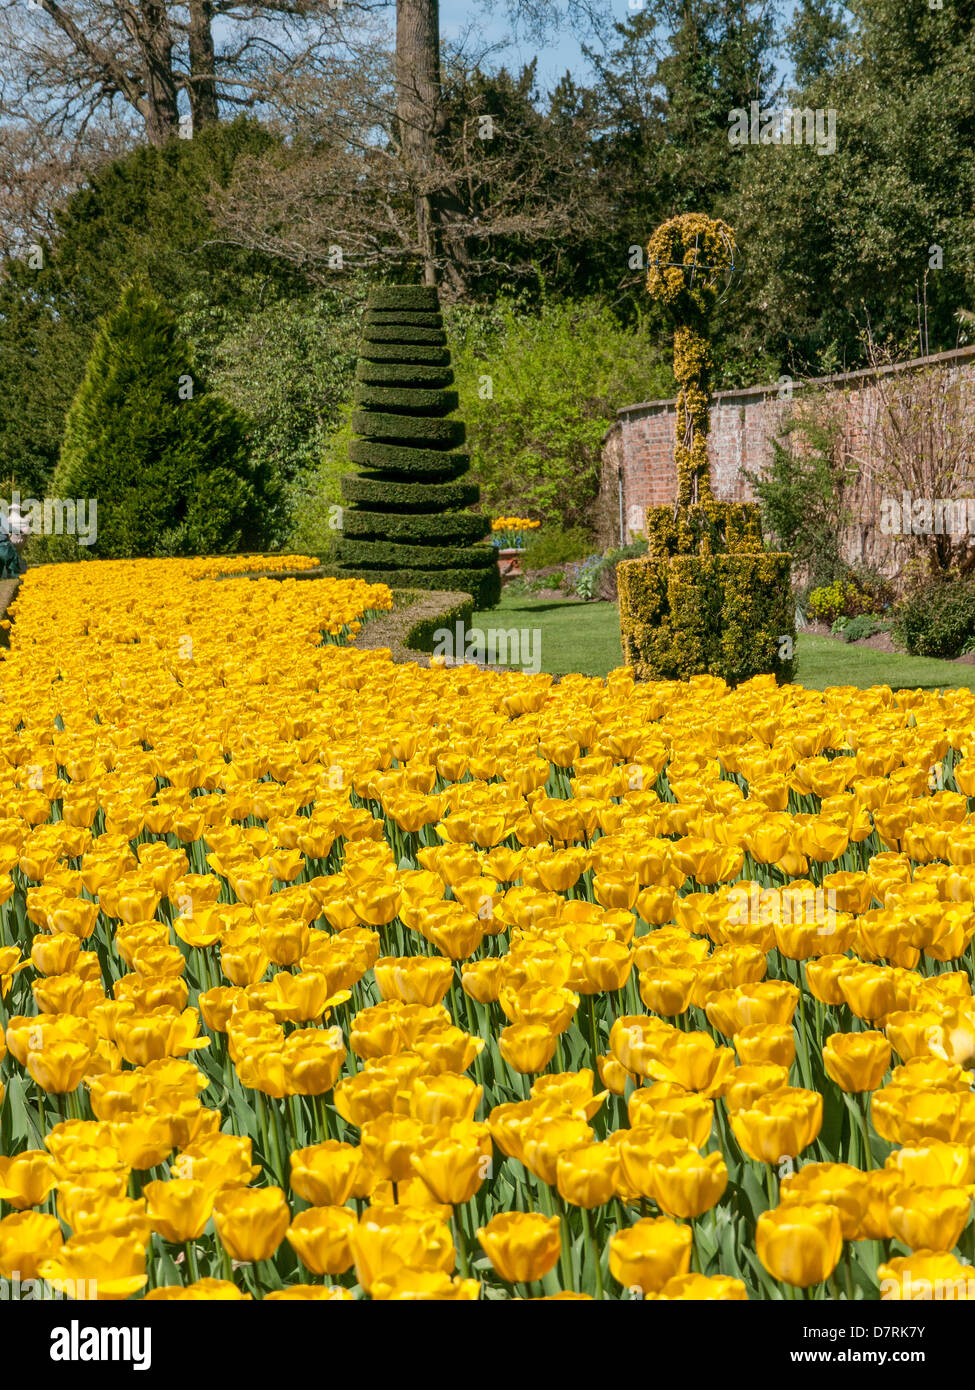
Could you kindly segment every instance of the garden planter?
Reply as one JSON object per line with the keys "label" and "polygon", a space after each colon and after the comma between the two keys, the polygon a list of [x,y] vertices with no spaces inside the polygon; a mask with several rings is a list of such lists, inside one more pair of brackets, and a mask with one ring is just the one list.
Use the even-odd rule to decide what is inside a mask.
{"label": "garden planter", "polygon": [[519,548],[498,548],[498,563],[502,581],[521,576],[522,572],[520,558],[523,551]]}

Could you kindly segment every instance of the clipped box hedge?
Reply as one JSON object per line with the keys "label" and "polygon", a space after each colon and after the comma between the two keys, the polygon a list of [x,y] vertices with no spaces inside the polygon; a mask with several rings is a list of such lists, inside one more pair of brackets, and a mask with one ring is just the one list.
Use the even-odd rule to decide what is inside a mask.
{"label": "clipped box hedge", "polygon": [[436,417],[446,416],[458,408],[459,401],[458,391],[450,389],[430,389],[413,385],[381,385],[357,383],[354,390],[354,404],[380,411],[390,410],[409,414]]}
{"label": "clipped box hedge", "polygon": [[363,341],[367,344],[374,343],[383,344],[388,343],[445,347],[447,341],[445,332],[441,328],[391,324],[365,324],[363,331]]}
{"label": "clipped box hedge", "polygon": [[364,341],[360,344],[359,359],[378,362],[392,362],[409,364],[450,365],[451,359],[449,350],[445,347],[439,347],[417,344],[412,345],[392,342],[368,342]]}
{"label": "clipped box hedge", "polygon": [[650,557],[666,557],[697,552],[717,554],[721,553],[760,552],[764,550],[759,505],[752,503],[733,503],[710,500],[679,508],[660,506],[649,508],[645,515],[645,531]]}
{"label": "clipped box hedge", "polygon": [[429,478],[433,481],[447,481],[466,473],[469,467],[469,456],[466,452],[388,444],[372,440],[361,439],[350,441],[349,456],[352,462],[371,472],[398,478]]}
{"label": "clipped box hedge", "polygon": [[443,319],[440,313],[399,310],[388,310],[366,309],[362,321],[364,326],[384,325],[443,328]]}
{"label": "clipped box hedge", "polygon": [[[407,565],[416,558],[416,548],[408,543],[402,544],[387,540],[350,540],[346,541],[343,554],[345,563],[364,567],[397,569]],[[479,570],[497,566],[496,552],[489,546],[456,546],[444,544],[427,546],[424,555],[430,569],[455,569],[465,566]]]}
{"label": "clipped box hedge", "polygon": [[466,508],[479,500],[479,491],[477,485],[465,480],[431,483],[396,481],[383,476],[345,475],[341,480],[342,497],[346,503],[359,504],[371,511],[414,511],[422,507],[450,509]]}
{"label": "clipped box hedge", "polygon": [[469,568],[437,569],[402,568],[398,569],[372,568],[343,561],[330,567],[332,573],[340,577],[359,578],[371,583],[385,583],[392,589],[413,588],[423,590],[439,590],[447,588],[471,595],[472,609],[482,610],[495,607],[500,599],[501,591],[500,572],[496,564],[484,569]]}
{"label": "clipped box hedge", "polygon": [[[387,539],[424,547],[441,544],[474,544],[484,539],[488,524],[482,516],[466,511],[445,510],[437,512],[377,512],[356,508],[346,508],[343,518],[343,536],[365,539]],[[423,568],[430,567],[426,556],[418,553],[417,558],[424,561]]]}
{"label": "clipped box hedge", "polygon": [[446,388],[454,383],[454,373],[450,367],[414,363],[382,362],[373,362],[359,358],[354,376],[358,382],[377,385],[414,386],[425,388]]}
{"label": "clipped box hedge", "polygon": [[423,446],[439,446],[445,449],[462,444],[467,436],[463,422],[450,419],[358,409],[352,412],[351,422],[353,430],[363,438],[402,445],[413,442]]}
{"label": "clipped box hedge", "polygon": [[439,295],[436,287],[413,285],[384,285],[375,289],[370,296],[366,309],[382,309],[387,311],[402,310],[414,312],[440,312]]}
{"label": "clipped box hedge", "polygon": [[790,555],[764,551],[741,551],[736,553],[654,556],[621,562],[617,567],[623,658],[642,680],[683,680],[706,673],[720,676],[733,685],[759,674],[773,673],[780,681],[792,680],[794,668],[794,605],[790,588]]}

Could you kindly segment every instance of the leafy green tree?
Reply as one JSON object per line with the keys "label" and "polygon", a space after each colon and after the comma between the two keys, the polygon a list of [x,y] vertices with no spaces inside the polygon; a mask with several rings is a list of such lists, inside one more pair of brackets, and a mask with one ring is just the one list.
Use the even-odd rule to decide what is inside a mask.
{"label": "leafy green tree", "polygon": [[53,235],[41,248],[40,266],[23,259],[7,260],[0,281],[0,394],[6,406],[0,416],[0,469],[24,495],[43,495],[58,458],[66,412],[78,388],[100,319],[115,306],[125,284],[134,276],[144,275],[167,304],[177,309],[206,301],[208,322],[185,321],[200,362],[206,366],[213,341],[204,330],[225,315],[237,321],[271,303],[308,292],[307,282],[292,270],[257,253],[240,251],[223,240],[209,211],[210,190],[228,179],[239,157],[273,145],[275,138],[253,121],[241,120],[205,129],[192,140],[174,139],[164,146],[139,149],[101,169],[57,211]]}
{"label": "leafy green tree", "polygon": [[480,486],[482,506],[497,514],[522,514],[568,528],[591,523],[591,506],[598,490],[603,436],[622,404],[673,394],[673,381],[643,322],[633,330],[622,327],[608,308],[596,298],[578,302],[547,301],[535,312],[508,300],[489,312],[457,309],[451,317],[456,382],[467,423],[473,475]]}
{"label": "leafy green tree", "polygon": [[218,553],[263,547],[271,531],[275,492],[266,468],[255,468],[249,457],[247,419],[208,389],[198,374],[188,345],[179,335],[174,316],[143,281],[127,285],[117,307],[106,316],[99,328],[81,386],[69,410],[59,461],[52,480],[52,494],[61,499],[84,499],[97,504],[97,535],[84,552],[70,536],[40,538],[36,548],[51,558],[112,558],[153,555]]}
{"label": "leafy green tree", "polygon": [[975,8],[970,2],[931,11],[924,5],[903,7],[889,0],[850,4],[855,23],[837,58],[790,96],[792,105],[835,112],[836,153],[819,155],[811,146],[751,147],[740,151],[741,181],[729,214],[749,255],[740,295],[754,318],[761,312],[767,339],[793,371],[814,374],[864,363],[863,330],[909,354],[947,349],[963,341],[955,311],[971,300],[975,268],[975,94],[970,77],[975,54]]}
{"label": "leafy green tree", "polygon": [[289,486],[301,484],[319,465],[333,433],[339,426],[352,389],[359,326],[349,293],[325,288],[255,306],[247,297],[240,306],[214,306],[199,292],[186,302],[178,322],[195,345],[211,385],[253,422],[253,457]]}
{"label": "leafy green tree", "polygon": [[834,0],[799,0],[786,29],[786,51],[791,61],[794,81],[797,88],[802,90],[823,75],[834,70],[842,60],[851,36],[850,18],[843,5]]}

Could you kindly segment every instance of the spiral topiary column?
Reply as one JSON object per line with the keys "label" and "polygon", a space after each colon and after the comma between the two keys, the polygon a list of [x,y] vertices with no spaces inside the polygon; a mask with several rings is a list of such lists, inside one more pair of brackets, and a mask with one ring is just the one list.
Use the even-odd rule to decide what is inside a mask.
{"label": "spiral topiary column", "polygon": [[356,373],[355,406],[351,422],[357,437],[350,446],[350,458],[362,471],[342,477],[342,494],[346,504],[338,555],[341,571],[402,588],[461,590],[472,594],[477,608],[494,606],[500,595],[500,579],[494,547],[477,545],[487,530],[484,518],[466,509],[479,501],[479,488],[466,478],[470,456],[458,448],[465,440],[465,426],[454,417],[458,403],[436,287],[421,286],[377,287],[367,301]]}

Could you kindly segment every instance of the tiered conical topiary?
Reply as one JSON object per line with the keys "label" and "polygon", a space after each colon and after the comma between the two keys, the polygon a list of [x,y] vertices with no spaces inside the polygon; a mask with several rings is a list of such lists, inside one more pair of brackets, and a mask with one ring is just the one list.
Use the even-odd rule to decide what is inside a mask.
{"label": "tiered conical topiary", "polygon": [[462,590],[473,595],[477,609],[495,605],[500,595],[500,578],[494,546],[478,545],[488,530],[485,518],[465,509],[479,500],[479,488],[466,479],[470,456],[458,448],[465,440],[465,425],[453,416],[459,405],[435,287],[402,286],[376,288],[367,302],[357,368],[353,428],[358,437],[350,445],[350,460],[363,471],[342,478],[345,507],[338,557],[342,571],[400,588]]}

